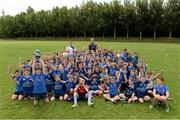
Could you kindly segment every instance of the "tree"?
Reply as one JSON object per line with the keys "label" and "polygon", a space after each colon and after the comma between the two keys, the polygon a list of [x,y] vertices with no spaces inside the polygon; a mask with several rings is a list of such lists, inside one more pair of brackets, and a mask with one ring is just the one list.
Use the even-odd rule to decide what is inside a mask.
{"label": "tree", "polygon": [[156,33],[158,29],[158,26],[159,28],[162,24],[163,13],[164,11],[163,4],[163,0],[150,0],[149,8],[150,10],[150,16],[151,14],[150,21],[151,25],[153,26],[154,36],[153,38],[155,39],[156,37]]}
{"label": "tree", "polygon": [[135,17],[136,13],[135,15],[135,9],[134,2],[131,3],[129,0],[124,0],[124,14],[123,18],[124,22],[123,20],[127,33],[126,31],[127,34],[126,35],[127,40],[129,37],[129,32],[130,26],[133,22],[134,20],[135,22]]}
{"label": "tree", "polygon": [[176,24],[178,19],[177,20],[178,16],[178,13],[177,15],[178,9],[178,0],[169,0],[166,4],[165,9],[164,20],[165,24],[169,30],[169,39],[171,39],[172,35],[172,33]]}
{"label": "tree", "polygon": [[137,21],[136,26],[137,30],[138,28],[139,34],[139,38],[142,39],[142,33],[144,29],[144,26],[148,23],[146,22],[149,16],[148,5],[148,0],[136,0],[136,23]]}

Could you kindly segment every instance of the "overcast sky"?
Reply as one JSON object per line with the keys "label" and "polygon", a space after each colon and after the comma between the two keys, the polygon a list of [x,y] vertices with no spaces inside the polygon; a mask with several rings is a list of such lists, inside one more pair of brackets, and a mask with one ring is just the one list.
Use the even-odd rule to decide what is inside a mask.
{"label": "overcast sky", "polygon": [[[4,10],[6,15],[14,15],[23,11],[26,11],[27,7],[30,6],[32,7],[37,11],[44,9],[45,10],[51,9],[55,6],[61,6],[59,7],[64,6],[71,7],[76,5],[80,5],[82,2],[83,1],[85,2],[89,0],[0,0],[0,11],[2,11],[3,8]],[[105,1],[108,2],[112,0],[92,0],[94,1],[101,2]],[[1,16],[1,13],[0,14]]]}

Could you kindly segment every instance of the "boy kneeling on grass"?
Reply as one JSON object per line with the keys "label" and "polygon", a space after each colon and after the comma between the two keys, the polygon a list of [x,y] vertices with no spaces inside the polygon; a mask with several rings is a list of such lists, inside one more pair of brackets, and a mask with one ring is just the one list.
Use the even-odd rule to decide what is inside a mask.
{"label": "boy kneeling on grass", "polygon": [[34,97],[34,105],[37,105],[41,99],[45,99],[43,100],[48,103],[49,101],[48,97],[47,96],[47,92],[45,80],[45,65],[42,59],[39,60],[41,61],[39,61],[42,66],[42,69],[41,66],[35,66],[35,59],[33,60],[32,71],[33,75],[34,79],[33,78],[34,90],[33,89]]}
{"label": "boy kneeling on grass", "polygon": [[154,104],[150,105],[151,110],[158,102],[164,104],[166,108],[166,110],[164,111],[169,112],[168,100],[169,94],[169,89],[164,83],[164,77],[160,76],[158,76],[157,79],[157,84],[154,88],[153,93],[154,96],[153,103]]}

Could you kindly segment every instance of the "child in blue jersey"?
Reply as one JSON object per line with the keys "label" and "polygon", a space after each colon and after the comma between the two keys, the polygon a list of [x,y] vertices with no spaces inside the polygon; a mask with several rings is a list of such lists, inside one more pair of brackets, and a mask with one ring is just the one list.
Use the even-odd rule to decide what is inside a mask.
{"label": "child in blue jersey", "polygon": [[47,104],[49,101],[48,97],[47,96],[47,92],[45,78],[45,72],[46,74],[45,69],[45,65],[42,59],[39,59],[39,61],[42,66],[42,69],[41,66],[35,66],[35,62],[36,62],[34,58],[32,67],[33,79],[34,77],[33,81],[34,87],[33,91],[34,95],[34,105],[36,105],[41,101],[39,100],[44,99],[44,100]]}
{"label": "child in blue jersey", "polygon": [[101,82],[98,78],[97,74],[95,74],[91,77],[93,78],[89,80],[88,79],[87,84],[89,88],[89,94],[92,95],[92,94],[95,95],[101,96],[102,95],[102,91]]}
{"label": "child in blue jersey", "polygon": [[117,104],[117,102],[120,98],[118,94],[119,84],[119,80],[115,80],[117,79],[113,76],[109,76],[109,80],[110,78],[109,82],[110,81],[108,85],[109,94],[108,92],[108,94],[104,94],[104,97],[105,99],[110,101],[116,104]]}
{"label": "child in blue jersey", "polygon": [[111,76],[115,76],[116,74],[117,68],[116,67],[116,63],[112,62],[111,64],[112,65],[108,67],[108,74]]}
{"label": "child in blue jersey", "polygon": [[54,101],[56,99],[63,100],[64,95],[65,91],[64,92],[63,86],[66,82],[62,80],[61,79],[59,75],[55,75],[55,80],[53,88],[53,92],[54,96],[51,97],[51,101]]}
{"label": "child in blue jersey", "polygon": [[32,98],[33,96],[33,89],[34,87],[33,82],[33,78],[30,74],[30,70],[27,68],[26,67],[23,71],[23,74],[20,80],[21,86],[22,84],[23,95],[24,99],[27,99],[28,97]]}
{"label": "child in blue jersey", "polygon": [[157,84],[154,88],[153,93],[154,97],[153,101],[153,105],[150,105],[150,108],[153,108],[157,101],[158,102],[162,102],[166,107],[166,112],[169,112],[168,100],[169,94],[169,90],[168,85],[167,87],[164,83],[164,77],[160,76],[158,76],[157,79]]}
{"label": "child in blue jersey", "polygon": [[127,103],[131,103],[132,101],[136,101],[137,99],[136,95],[135,97],[134,83],[133,84],[134,78],[129,78],[128,85],[129,86],[125,89],[124,93],[119,94],[120,98],[124,99],[125,100],[129,102]]}
{"label": "child in blue jersey", "polygon": [[145,76],[141,76],[140,80],[135,83],[135,90],[136,96],[137,96],[140,103],[144,103],[144,101],[150,101],[150,97],[148,95],[148,91],[147,86],[149,82],[150,81],[146,80]]}
{"label": "child in blue jersey", "polygon": [[128,78],[128,72],[127,67],[127,63],[123,63],[123,68],[120,68],[118,72],[117,73],[117,81],[118,79],[121,85],[120,88],[120,92],[123,93],[127,86]]}
{"label": "child in blue jersey", "polygon": [[161,70],[159,74],[158,72],[155,76],[154,71],[150,72],[147,72],[146,76],[146,80],[150,81],[149,82],[148,86],[147,84],[148,94],[153,96],[153,95],[154,81],[157,77],[163,73],[163,70]]}
{"label": "child in blue jersey", "polygon": [[45,76],[46,88],[49,95],[52,91],[53,84],[53,80],[51,75],[49,71],[48,70],[47,65],[45,68]]}
{"label": "child in blue jersey", "polygon": [[[95,73],[92,77],[92,79],[87,81],[88,89],[89,87],[88,97],[92,98],[92,95],[102,96],[102,92],[101,81],[99,80],[97,75]],[[88,105],[91,106],[93,105],[93,102],[92,104],[91,99],[88,99]]]}
{"label": "child in blue jersey", "polygon": [[11,64],[10,66],[9,64],[8,69],[9,74],[16,83],[16,89],[14,93],[11,98],[13,100],[17,100],[15,99],[22,100],[23,99],[23,95],[22,86],[20,83],[21,75],[19,70],[16,70],[14,74],[12,73],[11,72]]}
{"label": "child in blue jersey", "polygon": [[68,80],[66,82],[66,92],[65,90],[64,100],[68,100],[68,101],[72,100],[73,96],[73,94],[75,86],[74,79],[73,80],[73,75],[69,75],[68,78]]}

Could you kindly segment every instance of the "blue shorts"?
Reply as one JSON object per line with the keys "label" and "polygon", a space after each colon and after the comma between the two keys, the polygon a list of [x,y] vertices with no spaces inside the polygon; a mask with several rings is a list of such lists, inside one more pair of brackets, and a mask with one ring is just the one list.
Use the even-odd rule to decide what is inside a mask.
{"label": "blue shorts", "polygon": [[35,96],[34,95],[33,93],[23,93],[24,98],[31,97]]}
{"label": "blue shorts", "polygon": [[37,100],[46,99],[47,97],[46,91],[45,93],[34,93],[34,97],[36,101]]}
{"label": "blue shorts", "polygon": [[113,98],[117,95],[119,94],[110,94],[110,97]]}
{"label": "blue shorts", "polygon": [[52,92],[52,86],[48,85],[46,85],[47,92],[50,93]]}
{"label": "blue shorts", "polygon": [[54,94],[54,97],[57,99],[59,99],[60,96],[64,96],[64,93],[59,93],[61,94]]}
{"label": "blue shorts", "polygon": [[15,90],[14,95],[23,95],[23,91],[16,91]]}

